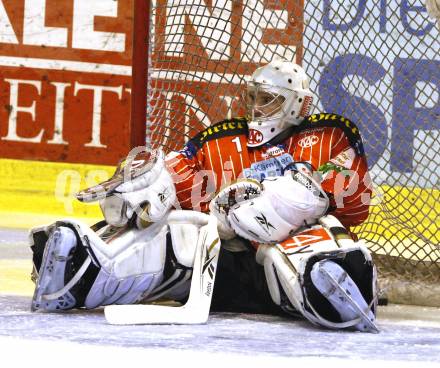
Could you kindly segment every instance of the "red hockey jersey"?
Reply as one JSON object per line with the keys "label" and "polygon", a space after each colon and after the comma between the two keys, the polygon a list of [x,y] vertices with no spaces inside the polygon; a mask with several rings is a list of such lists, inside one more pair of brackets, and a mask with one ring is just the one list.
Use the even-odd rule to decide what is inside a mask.
{"label": "red hockey jersey", "polygon": [[241,177],[249,177],[261,180],[268,176],[283,175],[284,171],[292,168],[309,170],[318,175],[322,186],[330,198],[330,213],[334,215],[347,227],[362,223],[368,217],[371,192],[371,187],[367,163],[358,129],[351,121],[335,114],[316,114],[307,118],[298,126],[288,129],[274,141],[257,148],[247,148],[248,133],[247,120],[243,118],[235,118],[222,121],[207,128],[188,141],[183,150],[168,154],[166,162],[175,183],[178,201],[183,209],[192,209],[207,212],[210,201],[221,187],[226,185]]}

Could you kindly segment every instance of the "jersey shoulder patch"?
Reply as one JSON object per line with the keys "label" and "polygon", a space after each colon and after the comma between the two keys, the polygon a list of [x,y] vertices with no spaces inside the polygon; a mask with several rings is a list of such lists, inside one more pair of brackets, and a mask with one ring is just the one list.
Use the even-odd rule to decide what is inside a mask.
{"label": "jersey shoulder patch", "polygon": [[200,132],[188,141],[189,146],[194,146],[199,149],[202,147],[205,142],[228,136],[248,135],[248,130],[247,119],[243,117],[238,117],[234,118],[228,119],[223,120],[208,127],[204,130]]}
{"label": "jersey shoulder patch", "polygon": [[309,129],[324,127],[333,127],[338,128],[343,130],[351,146],[355,149],[356,153],[360,155],[364,155],[364,150],[361,136],[358,127],[350,120],[340,115],[329,113],[321,113],[308,116],[297,128],[297,132],[302,131]]}

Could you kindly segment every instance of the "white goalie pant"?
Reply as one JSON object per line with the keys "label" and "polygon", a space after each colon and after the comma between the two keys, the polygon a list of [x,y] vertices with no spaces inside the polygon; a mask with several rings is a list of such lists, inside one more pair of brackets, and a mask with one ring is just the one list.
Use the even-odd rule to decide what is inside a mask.
{"label": "white goalie pant", "polygon": [[321,218],[318,224],[299,232],[286,240],[275,245],[260,244],[257,253],[257,262],[263,265],[269,290],[273,301],[285,311],[292,314],[301,314],[314,324],[334,329],[348,328],[368,332],[377,332],[375,318],[377,302],[376,293],[376,284],[377,280],[376,271],[369,251],[358,242],[354,242],[340,222],[333,216],[329,215]]}
{"label": "white goalie pant", "polygon": [[34,252],[34,275],[36,286],[31,309],[51,311],[63,310],[81,307],[90,308],[112,304],[130,304],[142,301],[151,301],[165,296],[174,299],[184,298],[188,294],[196,246],[200,227],[207,223],[208,215],[192,211],[172,211],[165,221],[153,224],[145,229],[129,229],[113,228],[106,226],[96,232],[84,224],[74,220],[63,220],[47,227],[32,230],[30,236],[32,248]]}

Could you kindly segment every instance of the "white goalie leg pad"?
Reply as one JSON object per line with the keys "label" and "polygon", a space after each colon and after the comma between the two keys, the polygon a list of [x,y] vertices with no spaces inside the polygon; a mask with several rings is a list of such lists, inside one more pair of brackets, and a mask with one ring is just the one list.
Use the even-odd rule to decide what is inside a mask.
{"label": "white goalie leg pad", "polygon": [[[30,238],[34,253],[35,275],[36,287],[31,309],[52,311],[82,307],[91,308],[115,302],[134,302],[146,292],[160,283],[165,261],[166,226],[158,224],[145,231],[134,229],[103,227],[97,233],[81,222],[71,219],[65,219],[46,227],[32,230]],[[104,236],[108,241],[101,239],[100,235]]]}
{"label": "white goalie leg pad", "polygon": [[128,304],[136,302],[150,292],[162,282],[165,264],[167,228],[166,224],[157,223],[144,230],[130,229],[107,243],[96,237],[91,238],[90,247],[101,267],[100,271],[94,283],[87,296],[85,303],[85,308],[93,308],[104,305],[113,304]]}
{"label": "white goalie leg pad", "polygon": [[[294,314],[301,314],[314,324],[334,329],[353,328],[362,331],[377,332],[377,328],[374,323],[376,308],[376,284],[377,280],[376,271],[369,252],[364,246],[351,240],[346,231],[337,219],[332,216],[326,216],[320,220],[321,224],[302,231],[283,242],[276,245],[261,244],[257,252],[257,262],[263,265],[269,290],[273,301],[287,312]],[[343,301],[339,303],[334,300],[343,295]]]}
{"label": "white goalie leg pad", "polygon": [[301,310],[301,287],[299,281],[298,274],[295,269],[293,269],[287,257],[274,246],[263,244],[259,246],[256,256],[256,259],[258,263],[264,266],[265,275],[269,291],[272,299],[274,303],[284,308],[286,301],[284,297],[286,295],[295,295],[299,296],[291,298],[291,302],[295,310]]}
{"label": "white goalie leg pad", "polygon": [[[60,221],[47,227],[31,230],[31,247],[39,249],[34,251],[36,289],[32,309],[36,310],[41,309],[51,311],[79,307],[94,308],[102,305],[134,303],[142,299],[153,300],[163,296],[171,297],[176,296],[185,297],[189,291],[189,286],[194,260],[195,249],[201,225],[205,223],[207,215],[185,211],[172,211],[165,222],[153,224],[145,229],[104,227],[96,232],[78,221],[69,219]],[[90,267],[94,268],[85,281],[83,277]],[[205,216],[202,222],[200,216]]]}
{"label": "white goalie leg pad", "polygon": [[[155,223],[145,229],[131,229],[108,243],[96,242],[92,246],[95,255],[100,263],[102,268],[86,300],[86,307],[93,308],[100,305],[119,304],[130,304],[140,301],[151,301],[164,296],[171,297],[178,295],[183,296],[189,292],[189,281],[194,261],[195,248],[199,234],[200,222],[200,215],[193,211],[173,211],[163,223]],[[167,266],[171,268],[169,278],[164,279],[164,271]],[[171,259],[167,260],[167,252],[172,254]],[[173,262],[168,266],[166,262]],[[172,250],[167,248],[172,246]]]}
{"label": "white goalie leg pad", "polygon": [[205,214],[194,211],[182,210],[176,210],[171,212],[167,218],[167,222],[169,229],[169,235],[171,243],[173,255],[176,263],[174,266],[175,272],[142,300],[148,302],[164,297],[175,300],[179,300],[185,298],[189,292],[196,247],[202,226],[205,225],[209,217]]}

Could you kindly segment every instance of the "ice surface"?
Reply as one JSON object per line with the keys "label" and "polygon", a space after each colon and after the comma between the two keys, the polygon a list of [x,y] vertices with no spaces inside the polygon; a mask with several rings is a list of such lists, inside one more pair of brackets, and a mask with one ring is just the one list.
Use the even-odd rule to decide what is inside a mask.
{"label": "ice surface", "polygon": [[[222,313],[213,313],[207,325],[167,325],[113,326],[106,323],[102,309],[87,311],[82,310],[56,314],[30,312],[30,296],[0,295],[0,345],[1,367],[16,367],[37,365],[45,368],[55,366],[82,368],[91,367],[114,367],[129,368],[134,365],[149,367],[187,366],[192,367],[203,365],[222,368],[291,367],[311,367],[318,366],[322,368],[335,367],[421,367],[440,366],[440,308],[397,306],[380,307],[378,322],[381,331],[378,335],[355,332],[321,330],[305,321],[258,315]],[[27,258],[30,254],[23,233],[0,231],[0,259],[11,258]],[[3,364],[11,359],[14,364]],[[2,275],[0,270],[0,284]]]}
{"label": "ice surface", "polygon": [[[84,356],[93,347],[101,347],[95,351],[102,351],[108,358],[117,352],[130,355],[133,347],[133,354],[148,356],[152,351],[176,362],[192,354],[201,358],[205,356],[215,357],[213,364],[227,358],[236,357],[237,361],[243,361],[255,366],[255,360],[274,363],[281,359],[306,359],[339,362],[357,361],[356,366],[367,360],[377,366],[384,364],[389,367],[402,362],[413,363],[413,366],[440,366],[440,327],[439,310],[435,308],[414,308],[406,315],[406,319],[399,318],[399,313],[406,313],[406,307],[396,306],[382,307],[379,322],[380,334],[371,334],[352,332],[320,330],[301,320],[291,320],[273,316],[223,313],[212,314],[207,325],[167,325],[113,326],[106,323],[102,309],[90,311],[73,311],[59,314],[33,313],[29,311],[30,297],[0,296],[0,349],[7,351],[23,344],[29,345],[29,349],[41,349],[44,354],[52,355],[66,349],[71,350]],[[424,311],[429,316],[426,321],[423,315],[416,317],[411,314],[419,309]],[[56,351],[51,350],[60,344]]]}

